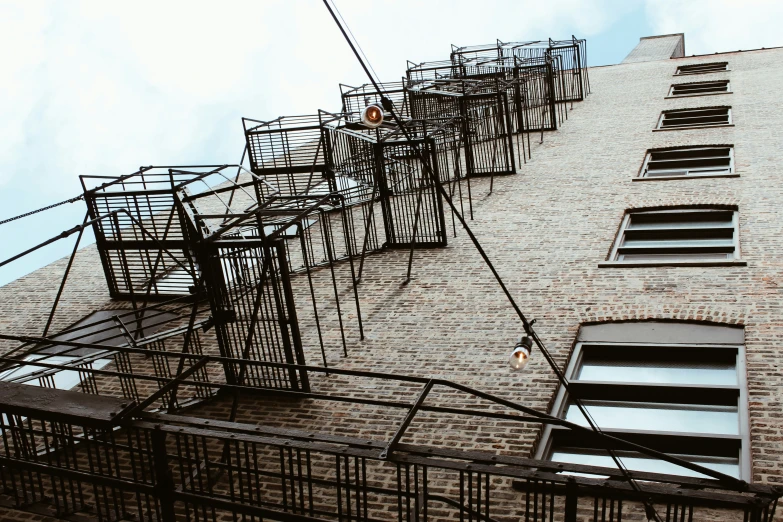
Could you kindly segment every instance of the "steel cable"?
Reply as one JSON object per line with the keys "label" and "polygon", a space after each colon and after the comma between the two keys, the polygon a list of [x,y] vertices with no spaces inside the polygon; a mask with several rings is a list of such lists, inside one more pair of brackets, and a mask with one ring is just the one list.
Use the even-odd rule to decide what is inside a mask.
{"label": "steel cable", "polygon": [[75,197],[29,212],[10,218],[0,221],[0,225],[2,225],[26,217],[60,206],[69,203],[73,203],[80,200],[84,200],[84,195],[80,195]]}

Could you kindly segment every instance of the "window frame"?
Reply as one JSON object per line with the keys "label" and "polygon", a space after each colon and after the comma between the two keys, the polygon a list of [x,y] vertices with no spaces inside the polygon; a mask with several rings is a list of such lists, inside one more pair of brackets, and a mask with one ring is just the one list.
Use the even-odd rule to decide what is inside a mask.
{"label": "window frame", "polygon": [[[735,168],[735,156],[733,144],[719,144],[717,145],[707,145],[683,146],[649,149],[647,150],[642,164],[636,177],[633,178],[634,181],[661,181],[672,180],[710,178],[719,177],[723,178],[728,177],[740,177]],[[693,151],[713,149],[729,148],[729,171],[724,173],[707,172],[700,175],[698,170],[693,170],[694,174],[647,176],[648,168],[650,162],[653,154],[658,153],[681,151]]]}
{"label": "window frame", "polygon": [[[696,107],[662,110],[655,127],[652,131],[656,132],[677,130],[698,129],[713,128],[732,127],[734,126],[732,110],[731,106],[712,106],[708,107]],[[674,126],[662,126],[668,114],[692,111],[715,110],[713,109],[726,109],[727,123],[709,124],[698,124]]]}
{"label": "window frame", "polygon": [[[131,333],[120,318],[134,314],[133,310],[121,309],[99,309],[87,314],[58,333],[49,336],[50,342],[36,344],[18,355],[15,362],[5,361],[0,363],[0,381],[31,385],[46,388],[73,390],[85,381],[80,375],[79,381],[69,388],[57,387],[57,374],[62,379],[67,377],[69,372],[79,373],[79,368],[86,365],[96,371],[116,363],[116,352],[108,346],[128,346]],[[135,340],[140,341],[165,330],[164,325],[171,321],[182,319],[180,315],[163,309],[149,308],[151,318],[147,316],[142,319],[142,331],[148,332]],[[75,348],[69,345],[58,345],[57,340],[87,343],[97,343],[107,346],[107,349],[91,348]],[[36,370],[19,374],[26,366],[37,366]],[[52,361],[64,358],[69,360],[60,362]],[[134,329],[133,333],[140,332]]]}
{"label": "window frame", "polygon": [[[720,72],[726,72],[731,70],[728,67],[728,62],[707,62],[703,63],[697,63],[678,65],[673,76],[687,76],[704,74],[708,74]],[[681,68],[712,66],[718,66],[723,65],[725,69],[716,70],[712,70],[704,71],[698,70],[694,72],[681,72]]]}
{"label": "window frame", "polygon": [[[73,356],[62,356],[40,352],[29,354],[24,357],[23,361],[33,363],[14,367],[0,371],[0,382],[4,382],[24,384],[45,388],[51,388],[61,390],[72,390],[81,385],[82,381],[79,369],[86,366],[93,370],[100,370],[115,362],[113,352],[103,351],[92,355],[79,357]],[[67,366],[72,365],[72,369],[52,368],[34,365],[35,361],[40,361],[46,364]],[[67,387],[60,385],[64,381],[74,380],[72,385]],[[63,362],[57,359],[68,359]],[[29,367],[29,371],[23,371]]]}
{"label": "window frame", "polygon": [[[570,388],[585,391],[592,387],[615,388],[617,398],[623,398],[623,391],[646,388],[655,388],[713,390],[726,394],[736,394],[736,401],[738,417],[738,430],[736,435],[680,432],[673,431],[606,428],[600,426],[603,432],[621,437],[627,436],[628,440],[672,454],[687,454],[693,457],[718,458],[737,458],[739,479],[750,480],[752,475],[750,444],[750,429],[746,365],[746,353],[744,340],[740,342],[695,342],[692,337],[699,337],[699,329],[707,326],[699,323],[646,321],[633,323],[604,323],[600,325],[625,324],[627,331],[619,336],[627,335],[629,325],[652,325],[659,329],[675,324],[692,329],[687,338],[678,343],[669,342],[649,343],[626,339],[613,339],[610,334],[604,341],[582,339],[582,326],[564,373]],[[589,381],[581,381],[573,377],[584,361],[585,350],[597,346],[676,350],[680,349],[719,350],[733,350],[735,354],[737,385],[708,385]],[[554,425],[545,425],[534,458],[547,461],[556,448],[582,449],[587,453],[594,449],[588,441],[580,446],[568,445],[581,437],[567,428]],[[570,403],[568,393],[561,384],[556,392],[550,415],[564,419],[566,410]],[[675,448],[691,449],[709,447],[709,452],[696,453],[678,452]],[[617,399],[620,404],[633,401]],[[725,329],[740,329],[721,325]],[[674,401],[660,401],[674,405]],[[729,453],[736,447],[736,455]],[[722,455],[713,455],[721,451]]]}
{"label": "window frame", "polygon": [[[684,82],[671,84],[668,92],[665,98],[670,99],[675,98],[675,99],[692,97],[707,96],[731,94],[733,93],[730,80],[723,79],[721,80],[708,80],[696,82]],[[709,84],[725,84],[726,91],[707,92],[695,93],[683,93],[679,94],[675,93],[675,90],[683,86],[700,86],[698,85],[706,86]]]}
{"label": "window frame", "polygon": [[[639,267],[662,266],[727,266],[738,265],[743,266],[747,264],[741,257],[739,230],[739,210],[735,207],[679,207],[677,208],[664,208],[626,211],[622,219],[610,251],[607,260],[599,263],[599,266],[607,267]],[[733,236],[732,235],[733,256],[722,259],[679,258],[672,256],[671,260],[618,260],[618,252],[622,247],[623,240],[629,224],[634,215],[650,214],[703,213],[711,212],[722,213],[731,212],[732,216]],[[683,248],[700,248],[683,246]],[[651,249],[657,248],[651,245]],[[701,248],[709,248],[707,245]]]}

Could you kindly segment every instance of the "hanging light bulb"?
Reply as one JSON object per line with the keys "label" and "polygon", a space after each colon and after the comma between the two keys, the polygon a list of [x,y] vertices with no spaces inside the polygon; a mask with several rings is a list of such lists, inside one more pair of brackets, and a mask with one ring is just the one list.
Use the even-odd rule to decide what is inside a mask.
{"label": "hanging light bulb", "polygon": [[520,370],[525,368],[529,361],[532,349],[532,340],[527,336],[523,336],[512,351],[509,360],[509,365],[514,370]]}
{"label": "hanging light bulb", "polygon": [[371,104],[364,109],[361,114],[361,120],[364,125],[370,128],[376,128],[380,126],[383,122],[384,118],[382,109],[379,105]]}

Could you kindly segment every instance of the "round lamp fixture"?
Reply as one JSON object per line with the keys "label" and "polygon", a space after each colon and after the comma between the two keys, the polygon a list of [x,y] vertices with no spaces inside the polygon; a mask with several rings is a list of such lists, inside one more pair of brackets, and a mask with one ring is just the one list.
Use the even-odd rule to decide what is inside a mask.
{"label": "round lamp fixture", "polygon": [[379,105],[371,104],[364,109],[361,114],[361,122],[366,126],[370,128],[376,128],[380,126],[383,122],[384,118],[382,109]]}
{"label": "round lamp fixture", "polygon": [[509,362],[510,367],[515,371],[524,369],[528,363],[531,355],[532,345],[532,341],[529,337],[525,336],[520,339],[510,355]]}

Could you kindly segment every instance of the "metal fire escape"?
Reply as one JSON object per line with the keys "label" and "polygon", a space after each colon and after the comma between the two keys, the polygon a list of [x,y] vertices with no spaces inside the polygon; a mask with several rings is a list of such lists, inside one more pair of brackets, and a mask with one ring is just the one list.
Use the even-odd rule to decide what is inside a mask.
{"label": "metal fire escape", "polygon": [[[0,359],[7,382],[0,382],[0,504],[72,520],[139,520],[423,521],[434,520],[507,521],[646,520],[653,505],[666,521],[704,519],[771,521],[782,488],[746,483],[447,380],[328,367],[325,349],[335,347],[349,357],[346,335],[350,317],[360,338],[364,336],[359,284],[367,257],[393,247],[415,250],[447,245],[447,212],[462,219],[466,200],[472,217],[471,176],[513,173],[530,153],[530,133],[556,129],[565,120],[567,103],[582,100],[589,91],[583,39],[454,48],[448,61],[410,66],[403,82],[342,89],[343,112],[280,118],[271,121],[243,120],[249,169],[239,165],[145,167],[124,177],[82,177],[89,214],[84,223],[52,239],[65,238],[92,226],[110,295],[129,306],[84,320],[51,335],[48,331],[73,260],[72,256],[42,335],[0,334],[0,339],[22,343]],[[608,450],[625,450],[669,460],[703,476],[696,478],[536,460],[485,449],[470,451],[446,447],[420,427],[424,415],[528,425],[554,425],[597,440]],[[306,415],[322,403],[371,408],[394,428],[388,437],[360,437],[359,427],[335,415],[321,431],[274,427],[285,415]],[[390,92],[402,118],[372,128],[363,124],[358,109],[368,103],[383,103]],[[277,415],[253,424],[238,413],[248,400],[283,404]],[[323,356],[320,367],[305,361],[305,336]],[[357,384],[349,393],[326,384],[325,375]],[[483,407],[456,407],[455,396],[481,399]],[[56,389],[67,371],[80,391]],[[388,389],[386,398],[357,390]]]}

